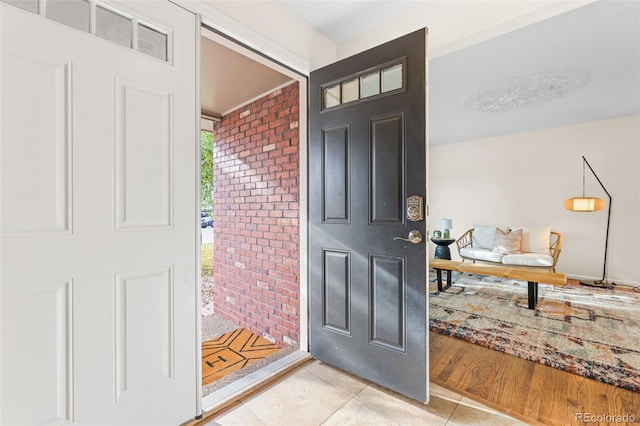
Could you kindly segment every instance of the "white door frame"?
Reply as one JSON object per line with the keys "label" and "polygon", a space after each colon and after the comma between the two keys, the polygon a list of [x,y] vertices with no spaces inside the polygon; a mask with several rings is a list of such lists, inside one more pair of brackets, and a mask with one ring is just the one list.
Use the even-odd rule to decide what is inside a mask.
{"label": "white door frame", "polygon": [[[236,42],[206,28],[202,29],[204,36],[229,49],[285,75],[299,83],[299,191],[300,195],[299,202],[299,258],[300,305],[299,309],[300,317],[300,350],[308,352],[308,331],[307,327],[308,321],[307,296],[307,256],[308,252],[307,241],[307,187],[308,183],[307,178],[307,78],[294,71],[267,58],[261,54],[242,46]],[[207,18],[202,16],[202,24],[209,26]]]}
{"label": "white door frame", "polygon": [[[307,161],[307,78],[254,52],[223,36],[203,27],[202,32],[204,36],[220,44],[257,62],[283,74],[298,82],[299,86],[299,210],[299,295],[299,343],[300,351],[308,352],[308,297],[307,293],[308,285],[307,258],[308,254],[307,241]],[[208,407],[211,402],[215,406],[216,397],[209,398],[209,396],[202,402]],[[202,23],[207,26],[207,21],[203,17]],[[198,336],[199,344],[201,344],[201,332]],[[233,389],[229,389],[229,393],[234,394]],[[226,391],[222,398],[228,396]],[[197,246],[198,254],[201,246]],[[201,361],[198,366],[201,370]],[[198,185],[201,180],[197,179]],[[201,172],[198,167],[198,174]]]}
{"label": "white door frame", "polygon": [[[245,27],[231,20],[203,2],[190,0],[169,0],[197,15],[200,23],[198,31],[204,31],[206,37],[242,55],[285,75],[298,82],[299,86],[299,244],[299,288],[300,292],[299,319],[299,347],[301,352],[308,352],[309,345],[308,338],[308,221],[307,136],[308,63],[275,44],[252,33]],[[200,282],[201,278],[200,239],[200,228],[198,223],[196,230],[198,234],[198,243],[195,248],[197,255],[197,280],[195,284],[197,288],[197,343],[199,348],[202,343]],[[198,211],[200,200],[200,150],[197,148],[197,159],[196,172]],[[196,55],[196,91],[200,94],[200,72],[201,60],[200,55]],[[199,133],[201,123],[199,119],[201,108],[200,98],[198,95],[196,105],[198,119],[196,125]],[[263,43],[269,45],[268,49],[261,48],[256,44],[248,41],[257,38]],[[197,412],[202,413],[203,409],[203,400],[201,396],[196,402]],[[202,377],[201,358],[197,361],[199,381]],[[195,50],[200,52],[200,38],[198,35]],[[225,36],[204,28],[203,25],[214,29]],[[199,135],[196,142],[199,148],[200,140]],[[201,394],[201,386],[198,382],[199,389]],[[201,350],[197,355],[201,357]]]}

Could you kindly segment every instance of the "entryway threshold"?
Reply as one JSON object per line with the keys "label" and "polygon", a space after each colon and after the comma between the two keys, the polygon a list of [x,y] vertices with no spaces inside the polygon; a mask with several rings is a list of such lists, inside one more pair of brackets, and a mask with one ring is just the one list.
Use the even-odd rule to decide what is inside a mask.
{"label": "entryway threshold", "polygon": [[208,417],[218,412],[261,387],[291,370],[306,362],[310,359],[310,353],[299,350],[271,363],[263,368],[248,375],[232,383],[227,386],[204,397],[202,403],[204,412],[203,417]]}

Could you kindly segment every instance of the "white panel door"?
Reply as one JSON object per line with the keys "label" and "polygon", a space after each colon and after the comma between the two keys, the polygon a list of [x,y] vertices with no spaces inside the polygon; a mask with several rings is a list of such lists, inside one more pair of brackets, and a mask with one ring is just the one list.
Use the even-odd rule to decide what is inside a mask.
{"label": "white panel door", "polygon": [[[139,2],[109,2],[113,9],[77,2],[78,10],[63,9],[74,2],[51,3],[46,13],[38,15],[1,2],[1,234],[1,424],[128,424],[177,425],[197,415],[196,280],[196,157],[195,76],[196,16],[167,1]],[[83,22],[85,12],[90,10],[98,16]]]}

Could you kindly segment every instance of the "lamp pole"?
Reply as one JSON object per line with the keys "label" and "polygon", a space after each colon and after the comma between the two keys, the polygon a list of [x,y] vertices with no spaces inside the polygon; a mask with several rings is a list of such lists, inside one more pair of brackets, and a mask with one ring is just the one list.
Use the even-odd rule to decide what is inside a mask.
{"label": "lamp pole", "polygon": [[602,280],[593,282],[596,284],[600,284],[606,287],[611,288],[607,281],[606,277],[607,259],[608,243],[608,239],[610,223],[611,207],[612,197],[606,189],[601,181],[591,166],[584,156],[582,156],[584,162],[588,167],[608,197],[609,202],[608,205],[608,211],[606,232],[605,243],[604,259],[603,272]]}

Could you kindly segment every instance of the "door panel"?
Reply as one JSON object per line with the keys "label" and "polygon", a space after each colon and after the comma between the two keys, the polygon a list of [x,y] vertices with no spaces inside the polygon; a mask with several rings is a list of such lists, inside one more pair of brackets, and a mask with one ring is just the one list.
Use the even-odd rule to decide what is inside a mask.
{"label": "door panel", "polygon": [[350,196],[349,153],[349,126],[343,126],[331,129],[323,129],[323,133],[322,137],[323,141],[322,160],[323,171],[322,194],[323,221],[326,223],[349,223],[350,219],[350,204],[349,200]]}
{"label": "door panel", "polygon": [[159,228],[169,228],[172,224],[173,199],[171,189],[171,154],[173,150],[173,138],[171,132],[171,124],[174,120],[173,113],[172,97],[170,92],[136,83],[117,79],[115,83],[115,204],[116,230]]}
{"label": "door panel", "polygon": [[[4,326],[2,330],[3,366],[16,366],[28,363],[29,369],[9,368],[2,368],[2,383],[25,383],[27,384],[6,389],[3,385],[3,393],[11,391],[11,401],[29,401],[32,407],[21,412],[19,422],[10,422],[11,417],[5,417],[4,413],[2,424],[23,424],[27,425],[72,422],[73,397],[72,330],[73,282],[60,282],[54,278],[41,280],[37,291],[32,293],[3,297],[1,306],[3,320],[11,317],[12,325],[21,324],[21,326]],[[12,407],[4,404],[9,398],[3,395],[3,412],[11,412]],[[34,401],[39,401],[38,409],[33,409]],[[24,339],[25,335],[38,338]],[[14,345],[9,347],[4,343]]]}
{"label": "door panel", "polygon": [[389,117],[371,119],[370,140],[369,150],[371,158],[370,163],[370,201],[371,223],[376,225],[389,224],[402,225],[404,214],[403,210],[404,201],[403,197],[405,184],[404,155],[404,114],[399,114]]}
{"label": "door panel", "polygon": [[386,255],[371,254],[369,260],[370,270],[370,304],[369,309],[371,321],[370,327],[371,333],[369,340],[373,343],[400,351],[405,351],[405,314],[404,309],[406,293],[405,282],[405,258]]}
{"label": "door panel", "polygon": [[[173,319],[172,314],[174,287],[172,266],[120,273],[116,273],[115,304],[115,359],[116,403],[122,398],[134,398],[137,389],[159,384],[174,378],[174,366],[172,330]],[[145,315],[138,315],[142,311]]]}
{"label": "door panel", "polygon": [[425,29],[381,46],[313,72],[310,79],[309,203],[310,281],[310,348],[313,357],[422,401],[427,401],[427,365],[426,240],[417,244],[393,239],[397,236],[406,237],[412,229],[425,234],[425,221],[410,222],[406,217],[406,198],[412,195],[426,196],[426,142]]}
{"label": "door panel", "polygon": [[197,397],[196,290],[196,168],[195,16],[167,1],[147,2],[109,2],[110,6],[168,33],[170,53],[168,62],[108,41],[59,22],[0,2],[2,39],[1,254],[1,424],[179,424],[196,416]]}
{"label": "door panel", "polygon": [[[20,191],[7,191],[2,201],[13,207],[2,211],[2,231],[6,234],[57,233],[71,231],[71,156],[71,134],[68,128],[71,118],[71,88],[72,68],[70,62],[32,57],[18,52],[2,56],[2,110],[15,108],[10,99],[21,99],[26,105],[39,105],[38,126],[33,126],[33,114],[16,114],[14,120],[2,120],[2,136],[20,133],[29,128],[29,143],[8,145],[3,153],[10,158],[26,158],[30,159],[22,167],[2,168],[2,179],[11,182],[22,182]],[[26,198],[23,193],[34,194]]]}
{"label": "door panel", "polygon": [[323,317],[323,327],[348,335],[351,333],[350,320],[350,296],[351,291],[350,268],[350,253],[346,251],[330,250],[325,249],[323,252],[324,256],[323,275],[323,300],[322,304],[324,308]]}

